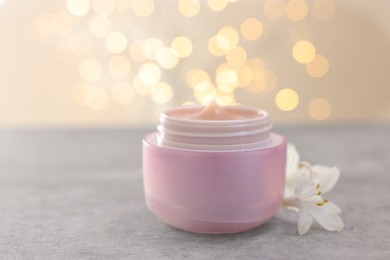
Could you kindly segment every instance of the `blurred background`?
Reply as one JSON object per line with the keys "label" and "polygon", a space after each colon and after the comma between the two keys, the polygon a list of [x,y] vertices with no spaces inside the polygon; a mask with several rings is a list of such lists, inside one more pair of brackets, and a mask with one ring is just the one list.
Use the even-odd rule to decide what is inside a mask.
{"label": "blurred background", "polygon": [[390,2],[386,0],[365,1],[361,0],[179,0],[175,1],[151,0],[34,0],[0,0],[0,127],[27,127],[152,126],[156,124],[159,113],[170,107],[195,103],[207,103],[212,93],[217,92],[219,104],[234,105],[240,104],[262,108],[269,111],[274,122],[279,125],[361,123],[390,123],[390,20],[388,13]]}

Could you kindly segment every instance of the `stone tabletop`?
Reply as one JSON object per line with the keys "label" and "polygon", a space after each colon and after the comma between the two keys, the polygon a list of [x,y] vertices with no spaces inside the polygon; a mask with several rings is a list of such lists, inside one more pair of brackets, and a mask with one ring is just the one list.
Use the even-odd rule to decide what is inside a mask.
{"label": "stone tabletop", "polygon": [[261,227],[244,233],[231,235],[204,235],[185,232],[166,225],[149,212],[144,204],[141,162],[141,139],[148,129],[30,130],[0,130],[0,259],[302,259],[390,259],[390,126],[317,126],[313,127],[293,127],[276,129],[297,146],[304,159],[311,162],[338,166],[342,173],[339,183],[329,195],[343,210],[342,215],[346,228],[340,233],[327,232],[318,227],[313,227],[306,236],[299,236],[296,229],[295,214],[288,212],[282,212]]}

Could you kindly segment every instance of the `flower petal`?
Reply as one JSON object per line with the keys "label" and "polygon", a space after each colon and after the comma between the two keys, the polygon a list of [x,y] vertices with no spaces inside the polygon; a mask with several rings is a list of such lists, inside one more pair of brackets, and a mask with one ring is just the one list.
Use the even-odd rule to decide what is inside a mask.
{"label": "flower petal", "polygon": [[323,202],[325,200],[321,197],[323,196],[314,196],[312,197],[306,198],[302,201],[307,202],[314,203],[314,204]]}
{"label": "flower petal", "polygon": [[288,198],[294,195],[295,194],[294,189],[294,188],[289,185],[285,185],[284,194],[284,198]]}
{"label": "flower petal", "polygon": [[335,210],[335,208],[331,206],[330,207],[328,202],[322,206],[318,206],[314,204],[302,203],[304,204],[304,208],[321,226],[325,229],[329,231],[340,231],[343,229],[344,225],[343,221]]}
{"label": "flower petal", "polygon": [[339,214],[341,213],[341,209],[333,203],[332,202],[328,202],[327,205],[327,207],[330,207],[331,209],[332,210]]}
{"label": "flower petal", "polygon": [[317,186],[319,182],[318,178],[312,175],[314,174],[311,173],[311,169],[309,169],[310,174],[308,178],[304,181],[301,182],[296,185],[295,195],[301,200],[305,200],[312,197],[320,195],[318,194],[319,190],[317,188]]}
{"label": "flower petal", "polygon": [[313,165],[313,170],[315,174],[318,178],[321,185],[320,189],[323,194],[327,192],[333,188],[337,182],[339,178],[340,174],[340,170],[336,167],[334,167],[330,168],[325,166],[319,165]]}
{"label": "flower petal", "polygon": [[299,184],[307,180],[309,175],[307,169],[304,169],[298,168],[296,172],[291,174],[290,175],[286,180],[285,187],[287,187],[293,191],[294,193],[298,184]]}
{"label": "flower petal", "polygon": [[302,235],[306,234],[309,230],[312,224],[313,220],[313,218],[305,211],[301,211],[299,215],[298,224],[298,232],[301,236]]}
{"label": "flower petal", "polygon": [[289,143],[288,142],[287,151],[287,157],[286,174],[286,178],[287,180],[293,176],[297,171],[300,159],[300,156],[296,148],[293,144]]}
{"label": "flower petal", "polygon": [[318,191],[316,188],[316,184],[315,183],[311,183],[313,184],[306,186],[301,190],[299,192],[298,186],[296,190],[296,195],[300,200],[304,200],[308,199],[317,195]]}

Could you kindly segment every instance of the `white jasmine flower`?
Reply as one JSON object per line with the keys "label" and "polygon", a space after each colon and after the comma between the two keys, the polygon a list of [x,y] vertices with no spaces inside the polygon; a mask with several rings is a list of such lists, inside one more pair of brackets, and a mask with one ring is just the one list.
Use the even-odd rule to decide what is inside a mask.
{"label": "white jasmine flower", "polygon": [[287,152],[287,157],[286,174],[286,178],[285,191],[284,196],[287,197],[292,196],[294,193],[296,183],[298,178],[302,177],[302,173],[298,173],[299,170],[300,156],[297,150],[294,145],[288,143]]}
{"label": "white jasmine flower", "polygon": [[298,227],[298,231],[300,235],[307,233],[311,226],[314,218],[324,229],[331,231],[341,231],[344,225],[342,220],[339,215],[341,211],[337,206],[328,200],[321,197],[333,188],[338,181],[340,173],[339,169],[335,167],[331,168],[319,165],[312,166],[305,162],[298,163],[300,157],[294,146],[289,143],[287,166],[285,194],[284,204],[287,208],[299,211]]}

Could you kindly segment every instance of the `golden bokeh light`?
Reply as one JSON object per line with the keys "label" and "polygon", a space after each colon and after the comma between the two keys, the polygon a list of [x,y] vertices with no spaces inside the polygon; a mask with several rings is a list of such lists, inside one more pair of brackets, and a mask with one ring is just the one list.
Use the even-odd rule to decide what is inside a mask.
{"label": "golden bokeh light", "polygon": [[238,86],[239,87],[245,87],[251,84],[254,78],[254,74],[252,69],[247,65],[240,66],[242,67],[237,68]]}
{"label": "golden bokeh light", "polygon": [[277,86],[278,82],[277,75],[276,77],[275,73],[270,70],[266,70],[264,74],[267,80],[266,89],[265,87],[264,92],[270,92],[274,90]]}
{"label": "golden bokeh light", "polygon": [[125,105],[131,103],[133,100],[135,95],[134,91],[132,87],[128,82],[120,81],[115,84],[112,89],[112,97],[114,101],[120,104]]}
{"label": "golden bokeh light", "polygon": [[245,49],[239,46],[237,46],[227,52],[226,56],[226,60],[231,66],[235,67],[239,67],[245,64],[247,60],[247,54]]}
{"label": "golden bokeh light", "polygon": [[194,88],[194,96],[197,101],[203,104],[207,103],[214,95],[216,90],[214,85],[209,81],[200,81]]}
{"label": "golden bokeh light", "polygon": [[181,106],[194,105],[195,103],[191,101],[186,101],[182,103],[181,102]]}
{"label": "golden bokeh light", "polygon": [[267,18],[274,20],[277,20],[283,17],[285,13],[285,4],[284,0],[266,0],[264,4],[264,12]]}
{"label": "golden bokeh light", "polygon": [[241,33],[244,39],[252,41],[257,39],[260,38],[263,32],[263,24],[258,19],[254,18],[248,18],[242,22],[240,30],[241,30]]}
{"label": "golden bokeh light", "polygon": [[235,90],[235,89],[238,85],[238,77],[237,70],[229,65],[229,64],[224,63],[219,66],[216,71],[216,83],[219,89],[220,89],[225,92],[231,92]]}
{"label": "golden bokeh light", "polygon": [[180,12],[183,16],[190,17],[197,15],[200,9],[200,4],[199,0],[179,0],[178,7]]}
{"label": "golden bokeh light", "polygon": [[309,63],[310,62],[315,58],[316,54],[316,50],[314,46],[311,42],[304,40],[302,41],[298,41],[293,47],[292,53],[295,60],[300,63],[305,64]]}
{"label": "golden bokeh light", "polygon": [[266,67],[263,61],[259,58],[251,58],[247,61],[246,65],[251,69],[253,73],[253,77],[261,76],[265,71]]}
{"label": "golden bokeh light", "polygon": [[255,80],[252,85],[247,86],[246,90],[251,93],[258,94],[256,93],[261,93],[265,87],[266,81],[264,77],[262,76],[257,76]]}
{"label": "golden bokeh light", "polygon": [[225,96],[229,96],[233,98],[235,97],[235,92],[233,91],[234,92],[230,92],[232,91],[226,92],[222,90],[217,88],[218,89],[216,89],[214,94],[216,98],[219,97]]}
{"label": "golden bokeh light", "polygon": [[84,60],[80,63],[78,68],[79,74],[81,78],[87,81],[94,81],[100,78],[100,77],[102,73],[102,67],[100,63],[97,60],[93,59],[87,59],[85,60]]}
{"label": "golden bokeh light", "polygon": [[227,26],[220,29],[217,36],[217,42],[220,48],[226,51],[233,49],[238,44],[239,40],[239,35],[237,31],[233,27]]}
{"label": "golden bokeh light", "polygon": [[228,85],[220,84],[217,86],[217,90],[218,90],[224,93],[233,93],[237,87],[237,85]]}
{"label": "golden bokeh light", "polygon": [[225,9],[228,3],[228,0],[207,0],[207,3],[210,9],[214,11],[221,11]]}
{"label": "golden bokeh light", "polygon": [[309,10],[309,7],[306,1],[304,0],[289,0],[287,4],[285,9],[286,15],[290,20],[295,21],[300,21],[306,18],[308,14]]}
{"label": "golden bokeh light", "polygon": [[118,55],[119,56],[114,56],[109,60],[108,67],[109,73],[115,78],[121,78],[125,77],[130,73],[131,67],[130,61],[124,56]]}
{"label": "golden bokeh light", "polygon": [[224,96],[218,96],[216,97],[216,101],[219,105],[223,106],[234,105],[236,104],[236,102],[234,98],[234,96],[226,95],[222,95]]}
{"label": "golden bokeh light", "polygon": [[238,79],[237,72],[236,68],[232,67],[230,64],[226,63],[223,63],[219,65],[216,70],[216,81],[218,85],[218,83],[225,84],[238,84]]}
{"label": "golden bokeh light", "polygon": [[158,53],[164,46],[163,42],[160,39],[156,38],[150,38],[146,40],[145,40],[142,47],[143,55],[148,59],[152,60],[156,60],[157,59],[157,55]]}
{"label": "golden bokeh light", "polygon": [[291,38],[293,42],[295,42],[303,40],[311,40],[313,37],[313,27],[308,23],[303,22],[299,22],[294,24],[291,30]]}
{"label": "golden bokeh light", "polygon": [[208,49],[211,54],[218,57],[226,54],[226,50],[223,49],[219,46],[218,41],[218,35],[211,37],[208,43]]}
{"label": "golden bokeh light", "polygon": [[276,76],[273,72],[269,70],[265,70],[263,73],[256,75],[254,79],[252,85],[248,86],[247,90],[252,93],[258,93],[262,92],[265,93],[270,92],[276,88],[278,81]]}
{"label": "golden bokeh light", "polygon": [[117,54],[121,53],[127,49],[127,37],[122,32],[116,31],[117,32],[112,32],[107,35],[105,39],[105,44],[109,52],[110,51],[112,53]]}
{"label": "golden bokeh light", "polygon": [[265,70],[264,73],[257,79],[261,78],[261,80],[255,80],[255,84],[258,84],[258,87],[262,89],[260,90],[265,93],[270,92],[276,88],[278,81],[276,76],[273,72],[269,70]]}
{"label": "golden bokeh light", "polygon": [[107,34],[111,32],[112,28],[112,25],[111,20],[104,16],[95,15],[90,18],[88,24],[89,31],[95,36],[98,37],[103,37],[107,36]]}
{"label": "golden bokeh light", "polygon": [[90,1],[88,0],[67,0],[66,5],[69,12],[71,14],[77,17],[81,17],[86,15],[89,11],[90,7]]}
{"label": "golden bokeh light", "polygon": [[329,101],[323,98],[318,98],[311,101],[308,107],[308,112],[311,118],[318,121],[322,121],[327,119],[331,116],[332,109],[331,105]]}
{"label": "golden bokeh light", "polygon": [[88,89],[85,95],[85,100],[84,100],[86,107],[92,110],[101,110],[105,108],[107,106],[108,102],[108,96],[106,91],[102,88],[97,87],[93,87]]}
{"label": "golden bokeh light", "polygon": [[133,87],[135,91],[138,95],[144,96],[148,96],[150,93],[152,87],[149,85],[144,84],[142,80],[137,76],[133,78]]}
{"label": "golden bokeh light", "polygon": [[215,94],[213,93],[214,94],[209,94],[204,96],[200,102],[202,105],[206,105],[210,104],[211,100],[213,100],[215,98]]}
{"label": "golden bokeh light", "polygon": [[149,16],[153,13],[155,6],[155,5],[153,0],[132,0],[131,4],[132,10],[137,16],[141,17],[145,17]]}
{"label": "golden bokeh light", "polygon": [[143,47],[144,42],[141,40],[136,40],[130,45],[129,49],[130,55],[132,59],[138,62],[142,62],[146,60],[146,57],[145,57],[142,49]]}
{"label": "golden bokeh light", "polygon": [[334,14],[335,12],[335,1],[333,0],[315,0],[312,5],[312,12],[313,14],[317,19],[324,20],[330,19]]}
{"label": "golden bokeh light", "polygon": [[325,56],[321,55],[316,55],[316,56],[311,62],[306,64],[306,69],[307,73],[313,77],[322,77],[326,75],[329,70],[329,62],[327,58]]}
{"label": "golden bokeh light", "polygon": [[150,63],[146,63],[141,66],[139,70],[139,77],[141,81],[145,84],[150,86],[154,85],[160,80],[161,76],[161,69],[156,64]]}
{"label": "golden bokeh light", "polygon": [[287,89],[283,89],[278,92],[275,98],[275,103],[278,108],[283,111],[291,111],[295,109],[298,106],[299,102],[299,97],[297,93],[292,89],[285,88]]}
{"label": "golden bokeh light", "polygon": [[115,10],[115,0],[92,0],[92,8],[93,10],[97,15],[108,16],[113,14]]}
{"label": "golden bokeh light", "polygon": [[177,65],[179,61],[178,57],[173,49],[169,48],[161,48],[157,55],[157,61],[159,65],[163,68],[167,69],[171,69],[177,66]]}
{"label": "golden bokeh light", "polygon": [[171,48],[174,49],[178,57],[183,58],[187,57],[191,54],[193,46],[191,40],[188,38],[183,36],[179,36],[174,39],[171,44]]}
{"label": "golden bokeh light", "polygon": [[203,70],[198,68],[194,68],[188,72],[186,78],[187,85],[193,88],[194,87],[199,83],[203,81],[207,81],[211,82],[211,78],[209,74]]}
{"label": "golden bokeh light", "polygon": [[165,104],[171,101],[173,97],[174,94],[173,89],[168,83],[163,82],[159,82],[153,86],[151,90],[150,96],[153,101],[158,104]]}
{"label": "golden bokeh light", "polygon": [[[285,35],[293,44],[291,53],[295,61],[304,65],[308,76],[319,78],[328,74],[330,65],[327,57],[318,54],[313,42],[313,28],[307,18],[310,10],[310,19],[327,20],[335,14],[335,0],[265,0],[258,4],[263,7],[264,14],[255,14],[238,17],[234,23],[215,24],[203,20],[203,15],[212,14],[220,20],[216,12],[227,11],[235,11],[236,6],[227,6],[239,0],[179,0],[173,4],[174,11],[181,20],[195,23],[186,25],[192,32],[185,36],[184,31],[173,30],[164,36],[158,28],[149,28],[151,16],[162,8],[156,0],[66,0],[66,13],[61,12],[39,15],[33,24],[34,34],[38,40],[46,41],[50,35],[58,38],[56,53],[61,60],[71,59],[79,63],[78,72],[84,83],[76,85],[72,90],[72,99],[74,103],[95,110],[104,109],[109,103],[109,98],[121,105],[133,104],[137,101],[136,97],[158,104],[166,104],[172,101],[176,93],[171,82],[164,83],[166,77],[174,80],[168,69],[181,68],[188,86],[192,88],[194,100],[204,104],[214,97],[220,105],[236,105],[235,95],[265,93],[273,92],[274,101],[277,108],[283,111],[291,111],[297,108],[301,98],[297,91],[291,88],[277,89],[278,77],[257,57],[248,57],[249,51],[259,51],[256,41],[267,35],[263,34],[269,21],[288,17],[283,20],[292,26]],[[325,120],[330,117],[332,108],[328,100],[316,97],[307,107],[309,116],[315,120]],[[207,72],[214,72],[213,63],[195,49],[202,44],[208,44],[208,50],[219,63],[214,76]],[[180,20],[161,17],[165,27],[161,30],[169,30]],[[140,21],[147,23],[133,31],[128,31]],[[195,55],[194,50],[197,56],[192,66],[187,57]],[[93,42],[94,36],[100,38],[101,47]],[[203,38],[199,34],[205,25],[207,31]],[[100,48],[101,52],[99,56],[91,55]],[[202,17],[190,19],[184,17],[193,17],[201,13]],[[63,41],[58,35],[69,34]],[[108,81],[111,88],[101,88]],[[204,65],[203,69],[193,67]],[[169,74],[163,77],[163,72]]]}

